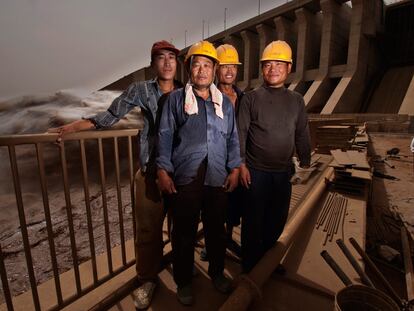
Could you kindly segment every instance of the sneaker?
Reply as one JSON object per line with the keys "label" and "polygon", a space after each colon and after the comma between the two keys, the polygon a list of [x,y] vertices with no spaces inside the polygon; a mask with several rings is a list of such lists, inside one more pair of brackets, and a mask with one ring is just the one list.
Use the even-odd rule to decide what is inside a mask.
{"label": "sneaker", "polygon": [[201,250],[200,255],[200,260],[203,261],[208,261],[208,257],[206,248],[205,247]]}
{"label": "sneaker", "polygon": [[177,289],[177,297],[180,303],[186,306],[189,306],[193,304],[193,298],[191,285],[185,285],[187,286],[179,287]]}
{"label": "sneaker", "polygon": [[135,290],[134,290],[132,294],[134,302],[136,309],[141,310],[146,309],[148,308],[150,304],[155,290],[157,285],[157,283],[149,281],[150,282],[145,282],[145,283]]}
{"label": "sneaker", "polygon": [[230,280],[222,274],[218,275],[219,276],[214,277],[212,281],[215,288],[221,293],[225,294],[230,293],[232,289],[232,285],[231,280]]}

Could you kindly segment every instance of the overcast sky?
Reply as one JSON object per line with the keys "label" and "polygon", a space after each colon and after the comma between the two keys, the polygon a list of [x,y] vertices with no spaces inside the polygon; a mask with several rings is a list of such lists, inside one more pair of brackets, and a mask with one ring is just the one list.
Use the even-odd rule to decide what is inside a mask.
{"label": "overcast sky", "polygon": [[[210,36],[224,29],[224,10],[227,6],[227,29],[258,14],[258,0],[126,0],[0,0],[0,99],[23,95],[50,93],[64,89],[84,89],[88,92],[98,89],[129,73],[149,64],[149,51],[153,42],[162,39],[172,40],[179,49],[184,47],[185,30],[188,30],[187,45],[202,39],[202,20],[205,19],[205,37],[209,28]],[[286,0],[259,0],[262,13],[288,1]]]}

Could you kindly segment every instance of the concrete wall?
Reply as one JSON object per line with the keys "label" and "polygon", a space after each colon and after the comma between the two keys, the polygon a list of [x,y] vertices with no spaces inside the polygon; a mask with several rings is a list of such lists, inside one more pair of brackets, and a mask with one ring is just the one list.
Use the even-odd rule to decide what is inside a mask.
{"label": "concrete wall", "polygon": [[[294,0],[213,36],[207,39],[217,45],[227,43],[234,45],[239,52],[240,59],[243,64],[240,68],[237,81],[238,86],[245,90],[256,88],[263,83],[259,59],[265,46],[274,39],[286,40],[293,48],[293,69],[287,81],[288,88],[303,94],[308,112],[327,114],[360,112],[366,108],[364,104],[375,77],[382,73],[381,39],[384,29],[383,2],[376,0],[352,0],[352,7],[345,0]],[[180,52],[177,77],[185,82],[188,78],[183,60],[188,48]],[[138,78],[137,74],[123,78],[128,81]],[[151,75],[147,70],[138,77],[147,78]]]}

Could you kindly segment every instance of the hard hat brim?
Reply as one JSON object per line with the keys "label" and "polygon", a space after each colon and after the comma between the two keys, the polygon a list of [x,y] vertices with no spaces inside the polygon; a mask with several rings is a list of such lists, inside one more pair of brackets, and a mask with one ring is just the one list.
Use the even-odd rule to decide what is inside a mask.
{"label": "hard hat brim", "polygon": [[293,63],[292,59],[288,59],[274,58],[264,58],[260,59],[260,62],[267,61],[280,61],[292,64]]}
{"label": "hard hat brim", "polygon": [[242,63],[238,62],[223,62],[219,63],[219,65],[242,65]]}

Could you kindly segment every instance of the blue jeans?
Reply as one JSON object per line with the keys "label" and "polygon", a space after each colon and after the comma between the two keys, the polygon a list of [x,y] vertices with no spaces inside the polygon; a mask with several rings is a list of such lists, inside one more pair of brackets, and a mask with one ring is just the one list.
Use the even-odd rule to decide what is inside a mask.
{"label": "blue jeans", "polygon": [[291,172],[267,172],[249,168],[251,179],[250,189],[245,189],[245,204],[243,215],[241,238],[242,250],[242,261],[243,271],[247,273],[253,268],[262,257],[276,242],[283,230],[287,219],[289,209],[292,187],[290,182]]}

